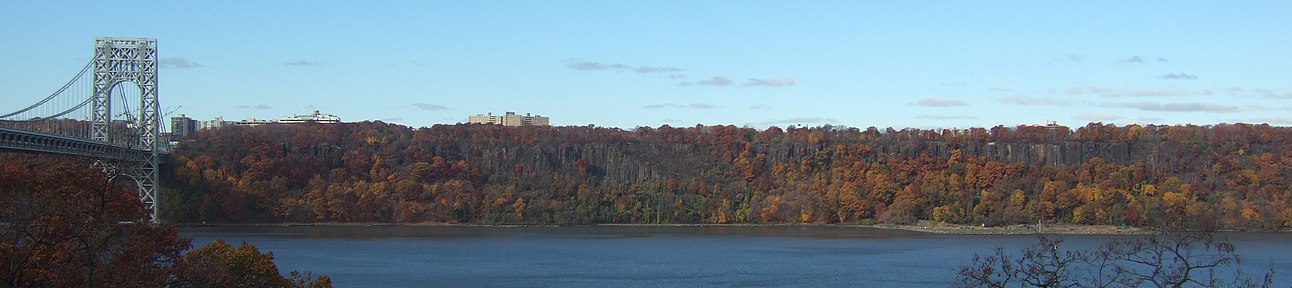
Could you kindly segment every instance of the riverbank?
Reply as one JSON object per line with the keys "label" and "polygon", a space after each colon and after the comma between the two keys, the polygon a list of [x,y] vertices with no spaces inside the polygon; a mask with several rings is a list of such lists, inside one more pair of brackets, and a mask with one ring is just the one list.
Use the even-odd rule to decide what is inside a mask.
{"label": "riverbank", "polygon": [[1141,235],[1154,233],[1154,231],[1133,227],[1102,225],[1045,224],[1041,225],[1021,224],[1002,226],[979,226],[942,223],[931,221],[921,221],[912,225],[901,225],[879,224],[864,227],[872,227],[882,229],[891,229],[940,234],[987,235],[1017,235],[1040,234],[1083,235]]}
{"label": "riverbank", "polygon": [[[1104,225],[1045,224],[1040,226],[1029,224],[1022,224],[1003,226],[979,226],[942,223],[931,221],[921,221],[911,225],[878,224],[870,225],[848,224],[803,224],[797,223],[775,224],[612,224],[595,224],[582,226],[631,227],[847,227],[907,231],[937,234],[976,235],[1019,235],[1042,234],[1081,235],[1140,235],[1153,233],[1153,231],[1134,227],[1123,227]],[[502,225],[435,223],[269,223],[247,224],[199,224],[193,223],[179,224],[183,227],[255,226],[325,226],[348,227],[381,226],[439,227],[485,227],[508,228],[533,227],[561,227],[557,225]]]}

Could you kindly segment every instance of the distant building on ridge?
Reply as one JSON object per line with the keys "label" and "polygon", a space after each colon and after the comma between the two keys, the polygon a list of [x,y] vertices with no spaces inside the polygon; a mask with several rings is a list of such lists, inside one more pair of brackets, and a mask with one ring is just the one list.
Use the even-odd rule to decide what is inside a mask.
{"label": "distant building on ridge", "polygon": [[277,120],[271,120],[251,118],[247,118],[241,121],[233,122],[232,125],[243,126],[254,126],[270,124],[300,124],[311,123],[332,124],[341,123],[340,118],[338,116],[331,114],[323,114],[318,110],[314,110],[312,114],[283,117]]}
{"label": "distant building on ridge", "polygon": [[312,114],[308,115],[298,115],[280,118],[276,123],[288,124],[311,123],[324,123],[331,124],[340,123],[340,119],[338,116],[330,114],[321,114],[318,110],[314,110]]}
{"label": "distant building on ridge", "polygon": [[232,125],[234,123],[231,121],[226,121],[221,117],[216,117],[215,119],[211,120],[204,121],[200,121],[198,125],[199,126],[198,130],[209,129],[216,129],[221,128]]}
{"label": "distant building on ridge", "polygon": [[184,115],[185,114],[180,114],[179,116],[171,117],[171,128],[170,141],[177,141],[197,131],[199,126],[199,122]]}
{"label": "distant building on ridge", "polygon": [[539,115],[531,115],[529,112],[524,115],[519,115],[514,112],[506,112],[505,115],[493,115],[492,113],[484,114],[479,114],[468,117],[468,123],[473,124],[494,124],[506,126],[525,126],[530,125],[549,126],[549,118]]}

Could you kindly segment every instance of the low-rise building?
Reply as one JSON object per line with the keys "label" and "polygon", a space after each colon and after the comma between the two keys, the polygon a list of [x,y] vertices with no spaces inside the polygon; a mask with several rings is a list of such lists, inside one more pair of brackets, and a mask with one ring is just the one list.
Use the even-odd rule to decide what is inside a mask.
{"label": "low-rise building", "polygon": [[276,122],[286,124],[313,123],[326,123],[331,124],[340,123],[340,119],[338,116],[330,114],[321,114],[319,110],[314,110],[312,114],[308,115],[298,115],[281,118]]}
{"label": "low-rise building", "polygon": [[503,115],[493,115],[492,113],[469,116],[467,122],[471,124],[494,124],[506,126],[519,126],[534,125],[545,126],[549,125],[549,118],[539,115],[531,115],[529,112],[524,115],[519,115],[514,112],[507,112]]}

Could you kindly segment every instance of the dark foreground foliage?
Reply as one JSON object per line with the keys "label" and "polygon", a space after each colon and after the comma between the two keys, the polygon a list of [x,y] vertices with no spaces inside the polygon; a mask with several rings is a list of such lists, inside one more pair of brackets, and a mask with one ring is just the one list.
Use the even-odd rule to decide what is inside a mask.
{"label": "dark foreground foliage", "polygon": [[272,262],[272,254],[262,254],[248,244],[233,250],[221,241],[184,255],[192,240],[181,238],[175,225],[157,225],[146,223],[147,213],[132,188],[106,179],[101,171],[91,166],[91,159],[0,153],[0,287],[330,287],[330,281],[323,275],[316,280],[294,273],[292,278],[283,278]]}
{"label": "dark foreground foliage", "polygon": [[1132,239],[1114,239],[1093,250],[1074,250],[1064,249],[1062,240],[1040,236],[1037,245],[1025,248],[1021,254],[1011,254],[998,247],[992,254],[974,256],[972,263],[960,266],[961,287],[1270,287],[1274,276],[1272,269],[1255,278],[1239,268],[1240,259],[1235,245],[1214,239],[1211,234],[1200,232],[1169,232]]}
{"label": "dark foreground foliage", "polygon": [[1292,128],[1242,124],[1206,126],[1117,126],[1094,123],[1072,130],[1066,127],[1026,126],[960,130],[866,129],[827,126],[756,129],[731,126],[639,127],[633,130],[593,127],[505,127],[490,125],[440,125],[419,129],[378,122],[330,124],[270,125],[202,130],[179,144],[164,172],[167,219],[186,222],[351,222],[526,224],[649,223],[907,223],[922,220],[978,225],[1001,225],[1036,222],[1108,225],[1147,226],[1166,221],[1167,215],[1183,215],[1191,226],[1233,229],[1283,229],[1292,225]]}

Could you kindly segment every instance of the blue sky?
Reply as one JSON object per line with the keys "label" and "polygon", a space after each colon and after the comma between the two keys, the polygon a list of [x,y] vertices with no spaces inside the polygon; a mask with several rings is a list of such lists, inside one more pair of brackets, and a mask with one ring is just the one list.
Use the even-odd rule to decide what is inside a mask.
{"label": "blue sky", "polygon": [[548,115],[553,125],[639,126],[721,124],[755,127],[828,124],[858,127],[982,127],[1043,123],[1049,119],[1072,127],[1099,120],[1105,123],[1206,124],[1245,122],[1292,126],[1292,5],[1285,1],[1133,2],[943,1],[646,1],[352,1],[204,1],[0,1],[0,106],[17,110],[56,90],[92,57],[94,37],[157,37],[162,65],[159,82],[162,105],[198,119],[274,118],[317,110],[341,116],[344,121],[380,120],[414,126],[464,122],[468,115],[510,111]]}

